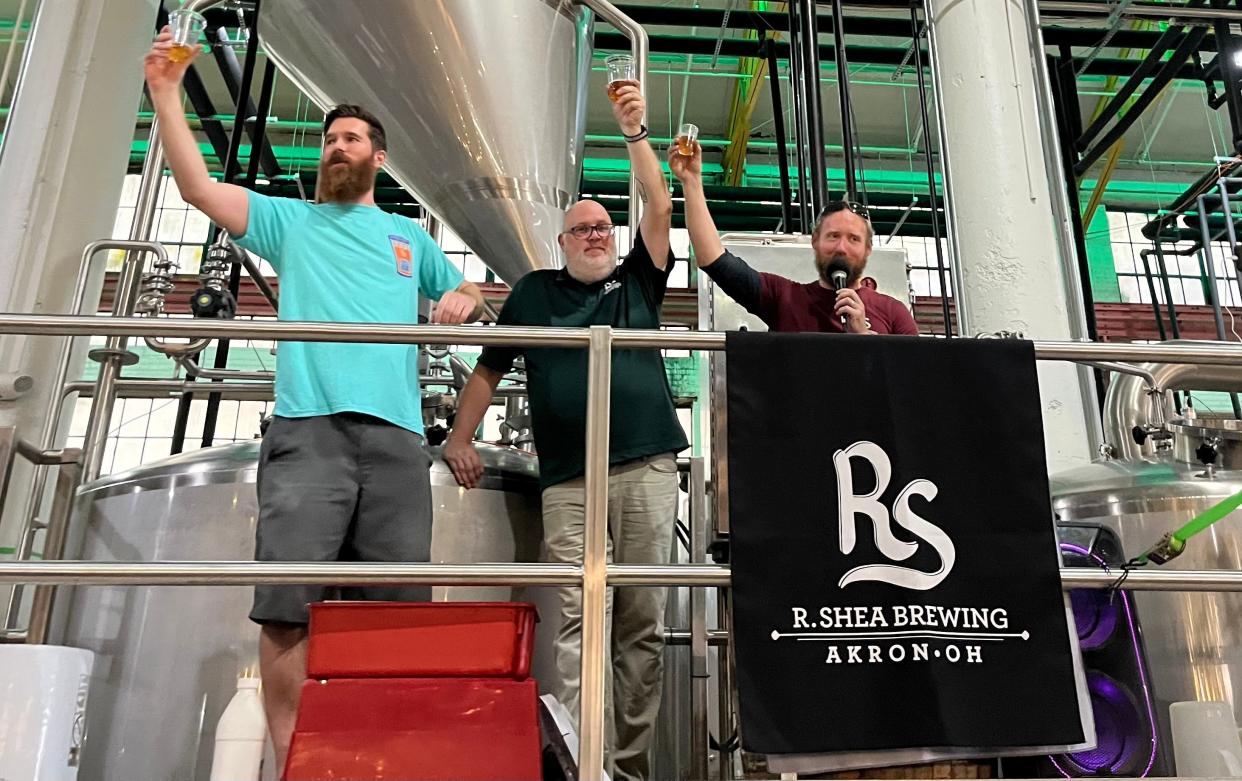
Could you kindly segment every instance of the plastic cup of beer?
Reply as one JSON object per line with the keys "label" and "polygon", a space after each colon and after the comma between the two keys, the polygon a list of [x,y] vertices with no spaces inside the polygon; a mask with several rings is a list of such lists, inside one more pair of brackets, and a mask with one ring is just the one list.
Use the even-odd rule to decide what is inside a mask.
{"label": "plastic cup of beer", "polygon": [[609,99],[613,102],[619,101],[619,90],[625,86],[638,86],[635,63],[633,57],[627,54],[610,55],[605,61],[608,75],[608,84],[607,91]]}
{"label": "plastic cup of beer", "polygon": [[699,129],[695,124],[689,123],[685,123],[680,126],[676,141],[679,154],[685,156],[692,156],[694,153],[694,145],[697,140]]}
{"label": "plastic cup of beer", "polygon": [[180,9],[169,14],[169,25],[172,36],[172,45],[167,56],[169,60],[177,63],[184,62],[190,59],[198,45],[199,38],[206,28],[206,20],[202,15],[196,12]]}

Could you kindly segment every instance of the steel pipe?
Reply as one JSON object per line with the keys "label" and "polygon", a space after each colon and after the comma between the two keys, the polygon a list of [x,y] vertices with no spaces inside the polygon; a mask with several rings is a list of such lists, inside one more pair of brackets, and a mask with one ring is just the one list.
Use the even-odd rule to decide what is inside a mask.
{"label": "steel pipe", "polygon": [[[1080,340],[1097,339],[1094,310],[1094,300],[1090,287],[1089,267],[1085,256],[1079,256],[1075,227],[1077,205],[1071,205],[1068,195],[1070,188],[1064,165],[1064,152],[1061,147],[1055,120],[1056,114],[1042,31],[1042,24],[1036,0],[1023,0],[1034,97],[1034,113],[1037,118],[1040,143],[1044,151],[1046,175],[1052,184],[1050,198],[1056,225],[1056,238],[1061,251],[1059,267],[1066,297],[1071,337]],[[1097,452],[1105,439],[1099,413],[1101,401],[1097,392],[1096,377],[1086,366],[1078,366],[1079,386],[1085,417],[1087,439],[1092,452]]]}
{"label": "steel pipe", "polygon": [[1166,392],[1173,390],[1209,390],[1235,392],[1242,389],[1242,365],[1236,363],[1206,367],[1193,365],[1185,361],[1135,367],[1150,373],[1148,377],[1131,374],[1113,379],[1106,394],[1104,422],[1107,442],[1121,459],[1137,459],[1145,456],[1144,447],[1135,443],[1130,434],[1133,428],[1145,422],[1162,423],[1171,417]]}
{"label": "steel pipe", "polygon": [[[320,584],[351,585],[534,585],[541,586],[580,585],[584,568],[569,564],[470,564],[192,561],[166,562],[0,561],[0,583],[28,583],[65,585],[196,586],[297,585]],[[1242,570],[1195,570],[1173,571],[1146,569],[1132,570],[1121,584],[1121,574],[1093,568],[1060,568],[1062,589],[1120,587],[1134,591],[1242,592]],[[613,565],[607,565],[609,584],[627,586],[730,586],[730,567],[718,565]]]}
{"label": "steel pipe", "polygon": [[[673,646],[689,646],[693,644],[692,638],[693,632],[687,630],[673,629],[666,629],[664,639],[666,645]],[[728,632],[724,630],[715,629],[706,631],[706,645],[711,646],[723,646],[728,645]],[[695,778],[707,778],[707,775],[702,776],[691,776]]]}
{"label": "steel pipe", "polygon": [[231,247],[236,257],[240,258],[240,262],[251,278],[256,287],[277,314],[279,310],[279,302],[277,294],[259,267],[247,253],[230,242]]}
{"label": "steel pipe", "polygon": [[[1237,571],[1197,570],[1171,571],[1147,569],[1132,571],[1124,578],[1123,589],[1137,591],[1164,591],[1225,592],[1242,591],[1242,572]],[[1118,572],[1108,572],[1093,568],[1062,568],[1061,573],[1062,587],[1066,590],[1077,588],[1110,588],[1122,581]]]}
{"label": "steel pipe", "polygon": [[[799,76],[805,82],[803,110],[805,114],[807,134],[805,140],[808,151],[810,210],[808,223],[803,226],[803,233],[809,233],[828,199],[827,163],[825,155],[823,117],[816,3],[811,0],[795,0],[800,4],[799,19],[802,28],[798,41],[801,48],[800,60],[802,72]],[[842,108],[843,142],[847,187],[850,191],[856,186],[854,181],[852,139],[849,129],[851,125],[848,100],[848,72],[842,75],[842,69],[849,66],[845,60],[842,20],[834,14],[833,22],[839,47],[835,55],[839,76],[838,89],[843,96]],[[858,197],[855,192],[847,192],[846,198],[852,199]]]}
{"label": "steel pipe", "polygon": [[[849,68],[844,33],[844,15],[842,9],[842,0],[832,0],[832,17],[839,106],[842,128],[843,165],[846,185],[845,200],[856,200],[860,199],[855,161],[856,150],[853,129],[853,115],[852,100],[849,82]],[[818,62],[818,40],[814,36],[807,45],[808,53],[813,59],[814,83],[818,86],[819,71]],[[806,2],[804,6],[804,15],[810,18],[805,23],[814,34],[816,28],[816,3]],[[823,139],[822,116],[812,113],[811,118],[819,120],[818,135],[813,135],[811,143],[822,149]],[[823,196],[816,208],[822,208],[826,202],[826,180],[821,186]],[[817,99],[814,105],[818,109],[819,104]],[[916,39],[914,45],[917,50],[918,44]]]}
{"label": "steel pipe", "polygon": [[[962,271],[961,262],[963,251],[958,230],[959,220],[951,175],[952,168],[950,150],[945,142],[946,113],[942,97],[945,93],[945,85],[941,75],[947,70],[942,67],[938,29],[938,21],[930,4],[925,4],[924,9],[928,46],[928,64],[932,78],[932,93],[934,97],[937,117],[937,147],[940,165],[944,225],[947,242],[949,270],[955,301],[954,318],[956,322],[956,332],[961,336],[973,334],[967,306],[962,305],[965,287],[962,283]],[[924,122],[924,135],[930,134],[930,127]],[[927,142],[927,155],[931,154],[930,138]],[[948,293],[942,288],[942,297]],[[919,44],[915,41],[916,50]]]}
{"label": "steel pipe", "polygon": [[182,10],[203,13],[208,9],[220,4],[224,0],[186,0],[182,6]]}
{"label": "steel pipe", "polygon": [[912,6],[910,10],[911,17],[913,62],[917,78],[921,124],[923,139],[926,150],[924,155],[927,174],[929,203],[932,226],[932,234],[937,262],[937,273],[939,282],[944,334],[947,339],[953,336],[953,320],[950,308],[950,289],[946,279],[946,265],[941,238],[939,197],[936,184],[931,140],[926,83],[920,39],[920,27],[917,9]]}
{"label": "steel pipe", "polygon": [[[550,347],[586,347],[589,342],[588,329],[502,326],[492,327],[269,321],[265,322],[194,319],[167,319],[17,314],[0,314],[0,334],[146,336],[245,338],[284,341],[426,344],[460,344]],[[1041,360],[1090,361],[1113,360],[1234,366],[1242,361],[1242,345],[1206,342],[1174,345],[1152,344],[1033,341],[1035,356]],[[625,328],[612,333],[612,346],[617,349],[679,349],[717,351],[725,349],[725,332],[679,332]]]}
{"label": "steel pipe", "polygon": [[211,369],[201,367],[191,356],[175,358],[177,363],[185,369],[188,376],[194,379],[213,380],[242,380],[273,381],[275,376],[275,371],[250,371],[230,369]]}
{"label": "steel pipe", "polygon": [[586,328],[489,327],[284,321],[250,321],[203,319],[161,319],[125,317],[0,314],[0,333],[48,335],[162,336],[181,338],[247,338],[276,341],[424,344],[466,344],[553,347],[587,347],[589,340]]}
{"label": "steel pipe", "polygon": [[[120,375],[122,356],[127,347],[127,337],[122,334],[109,335],[106,345],[107,353],[101,362],[91,406],[82,453],[82,478],[86,483],[99,477],[106,443],[108,423],[111,419],[115,400],[114,386]],[[93,251],[108,248],[126,248],[127,252],[115,295],[110,319],[132,319],[141,287],[144,252],[153,252],[159,262],[167,262],[166,250],[161,244],[140,239],[132,239],[126,242],[95,242],[87,247]],[[141,210],[146,208],[141,201],[145,196],[154,204],[154,194],[140,192],[133,233],[137,235],[142,232]]]}
{"label": "steel pipe", "polygon": [[[1225,335],[1222,306],[1219,299],[1219,292],[1214,265],[1214,259],[1211,247],[1212,238],[1208,220],[1208,208],[1205,202],[1205,197],[1201,195],[1196,198],[1197,208],[1197,215],[1200,231],[1204,265],[1209,284],[1210,304],[1212,308],[1214,323],[1218,339],[1225,341]],[[1227,186],[1223,181],[1220,186],[1224,190]]]}
{"label": "steel pipe", "polygon": [[[1206,284],[1208,302],[1212,308],[1213,318],[1217,339],[1222,342],[1227,341],[1222,308],[1211,246],[1212,240],[1208,222],[1208,210],[1203,194],[1196,198],[1198,223],[1201,235],[1201,252],[1198,257]],[[1242,418],[1242,406],[1237,391],[1229,395],[1235,417]],[[1225,177],[1219,184],[1223,205],[1226,199],[1229,180]],[[1230,209],[1224,208],[1228,223],[1232,226],[1233,220]],[[1236,235],[1231,241],[1231,247],[1236,251]]]}
{"label": "steel pipe", "polygon": [[[708,779],[710,737],[708,723],[710,674],[708,652],[711,632],[707,628],[707,594],[703,588],[692,588],[689,592],[690,619],[691,739],[690,778]],[[691,458],[688,484],[690,508],[689,539],[689,561],[697,564],[706,563],[708,536],[706,465],[702,457]]]}
{"label": "steel pipe", "polygon": [[1167,346],[1160,344],[1141,345],[1137,344],[1111,344],[1034,341],[1036,357],[1041,360],[1065,360],[1070,361],[1103,360],[1173,362],[1205,365],[1236,366],[1242,357],[1242,345],[1216,345],[1207,342],[1196,345]]}
{"label": "steel pipe", "polygon": [[[134,251],[144,249],[155,253],[157,258],[168,259],[162,244],[124,240],[100,240],[86,244],[81,255],[70,310],[71,315],[79,315],[85,303],[86,289],[92,265],[101,251],[109,249],[127,250],[126,267],[141,259],[141,255],[133,255]],[[32,488],[28,494],[20,519],[15,559],[22,560],[29,558],[33,550],[35,517],[44,495],[48,473],[43,466],[36,465],[33,475]],[[64,395],[49,394],[44,414],[43,423],[36,446],[43,450],[54,448],[63,413]],[[51,388],[65,387],[74,348],[74,338],[70,336],[63,340],[57,362],[57,369]],[[11,628],[20,603],[20,591],[16,589],[11,592],[0,628]],[[122,295],[122,288],[118,286],[117,295]],[[86,383],[93,389],[95,382]]]}
{"label": "steel pipe", "polygon": [[655,585],[672,586],[709,586],[728,587],[731,583],[729,566],[710,564],[674,564],[664,565],[642,564],[610,564],[607,569],[609,586],[651,586]]}
{"label": "steel pipe", "polygon": [[[66,460],[59,468],[51,511],[45,532],[43,561],[60,560],[64,554],[77,489],[80,483],[80,467],[75,460],[81,456],[78,450],[65,450]],[[45,584],[35,587],[31,605],[30,616],[25,639],[28,644],[46,644],[48,638],[57,587]],[[14,586],[14,591],[18,592],[19,586]]]}
{"label": "steel pipe", "polygon": [[1145,380],[1152,391],[1159,391],[1155,377],[1147,368],[1123,363],[1106,361],[1084,361],[1083,365],[1101,369],[1107,371],[1139,377]]}
{"label": "steel pipe", "polygon": [[[150,126],[148,145],[142,168],[134,215],[131,225],[130,240],[134,242],[151,242],[158,205],[158,196],[163,177],[165,160],[159,128],[158,118],[153,118]],[[207,344],[207,340],[200,340],[184,345],[169,344],[158,339],[148,337],[144,340],[151,349],[167,354],[181,354],[201,351]],[[139,279],[134,282],[136,291],[138,290],[144,257],[140,250],[130,249],[125,257],[126,271],[135,266],[132,271]],[[114,313],[118,313],[121,291],[126,290],[126,279],[124,272],[118,284],[118,299],[113,305]],[[155,243],[161,249],[156,261],[170,269],[169,260],[161,244]],[[159,300],[162,307],[163,295],[161,291]],[[132,314],[132,309],[124,314]]]}
{"label": "steel pipe", "polygon": [[[266,104],[270,106],[270,94],[261,95],[258,121],[250,131],[252,143],[248,173],[241,177],[240,148],[245,131],[245,120],[255,111],[251,98],[252,85],[260,42],[259,35],[261,0],[253,0],[253,10],[249,33],[246,39],[244,64],[239,73],[235,55],[228,43],[226,31],[222,28],[215,30],[221,45],[213,47],[213,52],[222,66],[221,71],[235,96],[235,120],[224,165],[223,184],[239,184],[244,189],[253,190],[259,161],[266,146],[263,130],[266,120]],[[213,446],[221,398],[214,394],[208,396],[204,414],[201,447]],[[200,282],[206,287],[216,287],[218,292],[225,292],[235,302],[240,294],[241,266],[234,264],[229,271],[227,288],[219,288],[215,279],[200,273]],[[213,358],[214,370],[227,369],[232,340],[218,340]],[[213,245],[227,249],[228,233],[218,226],[213,226]],[[269,60],[266,65],[264,87],[268,92],[272,89],[276,66]],[[189,396],[184,396],[180,406],[188,405]]]}
{"label": "steel pipe", "polygon": [[[607,0],[578,0],[583,4],[595,12],[598,17],[610,23],[631,41],[631,51],[634,58],[640,92],[645,102],[647,94],[647,85],[649,50],[649,42],[648,35],[644,26],[636,22]],[[628,212],[630,244],[637,232],[641,216],[641,199],[637,177],[631,172],[629,190]],[[646,115],[642,121],[645,126]]]}
{"label": "steel pipe", "polygon": [[14,440],[14,451],[29,462],[36,465],[45,466],[55,466],[75,464],[80,461],[81,455],[78,449],[69,448],[57,450],[43,450],[19,437]]}
{"label": "steel pipe", "polygon": [[0,561],[0,582],[66,585],[143,585],[147,586],[332,584],[345,585],[409,584],[470,586],[503,585],[520,582],[526,585],[557,586],[581,584],[582,568],[571,564],[478,564],[285,562],[232,562],[198,561],[162,562]]}
{"label": "steel pipe", "polygon": [[[222,398],[236,400],[269,401],[274,400],[274,384],[270,382],[197,383],[174,378],[147,380],[120,380],[115,384],[117,398],[156,398],[175,397],[183,394],[200,395],[219,393]],[[92,397],[95,383],[88,381],[78,381],[64,384],[65,396],[76,393],[83,398]],[[526,396],[526,388],[517,386],[500,386],[493,395],[500,397]]]}
{"label": "steel pipe", "polygon": [[[1218,184],[1221,202],[1221,210],[1225,219],[1226,233],[1230,247],[1236,260],[1238,256],[1238,240],[1228,187],[1227,183],[1223,181]],[[1237,281],[1240,293],[1242,293],[1242,274]],[[1213,291],[1214,296],[1217,291]]]}
{"label": "steel pipe", "polygon": [[589,328],[590,344],[588,362],[584,491],[585,507],[581,606],[579,720],[580,747],[579,762],[582,781],[602,781],[604,756],[604,709],[607,702],[605,666],[610,660],[610,651],[606,643],[608,636],[605,626],[608,564],[607,560],[609,459],[609,420],[611,389],[611,358],[613,329],[609,326],[596,325]]}
{"label": "steel pipe", "polygon": [[[177,379],[165,380],[120,380],[115,384],[116,397],[121,398],[156,398],[177,397],[183,394],[204,395],[214,392],[220,393],[223,398],[236,400],[269,401],[274,400],[274,384],[269,382],[221,383],[210,385]],[[75,393],[85,399],[94,395],[94,383],[88,381],[68,382],[64,387],[65,396]]]}

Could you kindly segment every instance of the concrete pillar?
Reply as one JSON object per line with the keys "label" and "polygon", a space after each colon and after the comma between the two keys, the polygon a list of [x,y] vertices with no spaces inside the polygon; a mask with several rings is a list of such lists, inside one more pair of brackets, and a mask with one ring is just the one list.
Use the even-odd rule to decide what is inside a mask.
{"label": "concrete pillar", "polygon": [[[1045,66],[1031,57],[1026,0],[927,0],[933,72],[941,131],[942,164],[953,249],[958,316],[963,335],[1009,331],[1037,340],[1079,340],[1085,332],[1075,269],[1064,238],[1066,206],[1051,126],[1041,127],[1041,111],[1048,110],[1034,70]],[[1091,435],[1099,426],[1090,379],[1071,364],[1042,362],[1038,366],[1048,468],[1055,472],[1088,462],[1091,457]]]}
{"label": "concrete pillar", "polygon": [[[142,90],[142,57],[152,41],[157,0],[46,0],[40,4],[32,27],[0,157],[0,179],[6,192],[0,202],[0,311],[31,313],[68,313],[82,250],[89,241],[111,236]],[[34,442],[41,434],[61,337],[6,337],[0,338],[0,373],[17,372],[34,378],[34,388],[16,401],[0,401],[0,426],[16,425],[21,436]],[[0,548],[15,545],[16,517],[26,504],[30,478],[23,461],[16,462],[4,515],[0,519]],[[86,311],[93,313],[102,283],[103,269],[100,264],[88,290]]]}

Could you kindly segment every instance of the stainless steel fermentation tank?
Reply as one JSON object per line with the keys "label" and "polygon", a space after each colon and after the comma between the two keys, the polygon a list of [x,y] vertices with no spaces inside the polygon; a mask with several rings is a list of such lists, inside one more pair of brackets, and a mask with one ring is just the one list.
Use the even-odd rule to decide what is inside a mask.
{"label": "stainless steel fermentation tank", "polygon": [[[60,642],[95,652],[96,662],[80,778],[84,781],[159,779],[206,781],[209,775],[216,723],[235,690],[238,676],[257,667],[257,627],[247,619],[252,591],[247,587],[105,587],[62,589],[57,620]],[[244,560],[252,558],[257,508],[254,491],[259,443],[255,441],[198,450],[100,480],[82,488],[66,557],[97,561]],[[432,561],[457,563],[537,560],[542,535],[536,457],[518,449],[479,445],[486,472],[478,489],[462,491],[443,462],[435,458],[431,473],[434,514]],[[557,623],[557,609],[548,589],[436,587],[435,599],[534,600],[542,614],[533,674],[541,681],[551,680],[550,637]]]}
{"label": "stainless steel fermentation tank", "polygon": [[375,113],[386,128],[389,147],[388,171],[439,219],[450,227],[501,279],[511,284],[531,269],[560,266],[557,242],[564,211],[576,197],[582,165],[587,80],[592,54],[593,12],[573,0],[454,0],[450,2],[375,0],[359,3],[336,0],[276,0],[263,5],[263,45],[284,74],[322,108],[341,103],[360,103]]}
{"label": "stainless steel fermentation tank", "polygon": [[[1114,533],[1126,559],[1143,553],[1166,533],[1175,530],[1211,506],[1242,490],[1242,432],[1237,421],[1200,419],[1191,423],[1176,420],[1166,424],[1173,435],[1172,444],[1157,457],[1133,460],[1103,461],[1052,476],[1053,507],[1061,523],[1099,525]],[[1173,702],[1189,700],[1230,702],[1236,717],[1242,723],[1242,594],[1234,592],[1187,592],[1141,591],[1131,593],[1143,638],[1155,714],[1161,725],[1163,748],[1168,752],[1168,707]],[[1242,511],[1235,511],[1189,541],[1185,552],[1162,569],[1242,570]],[[1199,456],[1213,456],[1221,468],[1208,468]]]}

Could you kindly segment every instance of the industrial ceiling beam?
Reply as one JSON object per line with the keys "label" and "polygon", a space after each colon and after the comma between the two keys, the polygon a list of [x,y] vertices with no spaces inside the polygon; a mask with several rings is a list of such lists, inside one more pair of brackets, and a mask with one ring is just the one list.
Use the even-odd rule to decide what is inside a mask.
{"label": "industrial ceiling beam", "polygon": [[[733,81],[729,113],[726,122],[726,136],[729,141],[722,159],[725,184],[740,185],[743,181],[752,116],[767,72],[768,60],[761,57],[739,59],[736,71],[746,77]],[[746,31],[746,37],[757,41],[767,34],[750,29]],[[731,18],[722,15],[722,24]],[[755,0],[751,0],[752,13]]]}
{"label": "industrial ceiling beam", "polygon": [[[721,28],[788,33],[788,19],[785,13],[733,10],[726,19],[723,9],[681,8],[663,6],[622,4],[618,6],[625,13],[646,26]],[[846,15],[851,35],[859,35],[907,39],[909,35],[908,25],[902,17]],[[1101,27],[1068,27],[1057,24],[1044,24],[1042,28],[1045,43],[1052,47],[1064,44],[1086,48],[1098,46],[1106,29]],[[1117,30],[1109,43],[1115,47],[1150,48],[1160,33],[1135,30]],[[1076,21],[1087,21],[1094,18],[1107,19],[1110,5],[1098,3],[1094,11],[1073,16]],[[825,34],[833,33],[831,13],[819,13],[818,18],[819,29]],[[1207,39],[1204,49],[1215,49],[1214,39]],[[1164,19],[1173,15],[1165,4]],[[910,2],[893,6],[908,10]]]}
{"label": "industrial ceiling beam", "polygon": [[[721,27],[724,12],[720,9],[667,8],[649,5],[617,4],[620,10],[643,25],[660,25]],[[1123,17],[1167,20],[1173,18],[1199,22],[1221,19],[1242,22],[1242,11],[1230,9],[1189,9],[1175,3],[1136,2],[1127,7]],[[1111,4],[1094,0],[1041,0],[1039,6],[1041,17],[1061,16],[1079,19],[1107,18],[1112,10]],[[731,29],[749,29],[789,31],[783,14],[770,12],[747,12],[733,11],[726,26]],[[898,10],[906,12],[913,6],[922,7],[920,0],[845,0],[845,8],[852,10]],[[897,29],[905,24],[902,18],[874,18],[890,32],[862,32],[868,28],[867,20],[850,16],[851,31],[857,25],[861,34],[902,36]],[[216,8],[205,12],[209,27],[222,26],[237,27],[236,10]],[[830,33],[830,16],[824,15],[820,29]],[[252,13],[248,4],[243,3],[247,25],[252,24]],[[1118,41],[1118,45],[1143,46],[1136,42]],[[823,0],[816,0],[822,5],[827,5]],[[1091,43],[1076,44],[1087,46]]]}
{"label": "industrial ceiling beam", "polygon": [[1132,126],[1151,103],[1158,97],[1173,78],[1178,68],[1178,64],[1185,64],[1190,56],[1197,48],[1207,31],[1202,28],[1196,28],[1189,31],[1171,56],[1156,73],[1144,91],[1095,146],[1085,151],[1075,167],[1075,173],[1080,176],[1122,136]]}
{"label": "industrial ceiling beam", "polygon": [[219,27],[214,29],[208,28],[208,35],[214,37],[217,42],[211,48],[211,52],[218,66],[222,78],[236,105],[244,99],[244,109],[239,107],[238,115],[243,116],[247,134],[253,143],[257,140],[261,143],[260,162],[264,174],[269,177],[279,175],[282,171],[268,142],[257,130],[251,118],[257,117],[257,108],[250,94],[242,94],[242,66],[238,61],[225,28]]}
{"label": "industrial ceiling beam", "polygon": [[[1242,11],[1229,8],[1198,8],[1181,4],[1144,2],[1129,4],[1122,13],[1123,17],[1167,20],[1174,19],[1179,21],[1203,23],[1217,20],[1238,22],[1242,22]],[[1041,16],[1065,14],[1073,16],[1108,16],[1112,10],[1109,4],[1079,0],[1041,0],[1039,7]]]}
{"label": "industrial ceiling beam", "polygon": [[1085,151],[1103,128],[1110,122],[1117,118],[1139,86],[1162,66],[1164,56],[1171,47],[1185,39],[1186,34],[1183,28],[1171,27],[1164,31],[1156,45],[1152,47],[1130,76],[1116,93],[1107,103],[1097,110],[1096,115],[1088,127],[1075,141],[1075,146],[1078,151]]}
{"label": "industrial ceiling beam", "polygon": [[[1231,143],[1234,153],[1242,153],[1242,70],[1236,61],[1240,38],[1233,33],[1234,25],[1223,21],[1215,21],[1212,29],[1222,46],[1215,59],[1216,69],[1222,81],[1223,98],[1230,119]],[[1212,7],[1224,10],[1230,6],[1230,0],[1213,0]],[[1234,1],[1233,6],[1237,7],[1238,3]]]}
{"label": "industrial ceiling beam", "polygon": [[[657,53],[712,55],[716,52],[716,38],[685,36],[668,36],[654,35],[649,38],[650,52]],[[909,46],[893,47],[862,45],[849,45],[847,49],[847,58],[851,65],[866,64],[900,66],[905,62],[909,50]],[[1134,61],[1101,57],[1094,60],[1085,71],[1085,75],[1128,76],[1134,71]],[[719,55],[734,57],[754,57],[760,55],[758,41],[734,40],[721,41]],[[609,32],[600,32],[595,35],[595,49],[600,50],[628,51],[630,43],[623,35]],[[1201,81],[1201,73],[1193,64],[1185,63],[1175,71],[1175,78]],[[831,45],[820,45],[819,49],[820,63],[835,62],[835,48]],[[789,47],[786,42],[773,43],[778,59],[789,61]],[[1086,60],[1078,59],[1075,65],[1079,67]]]}

